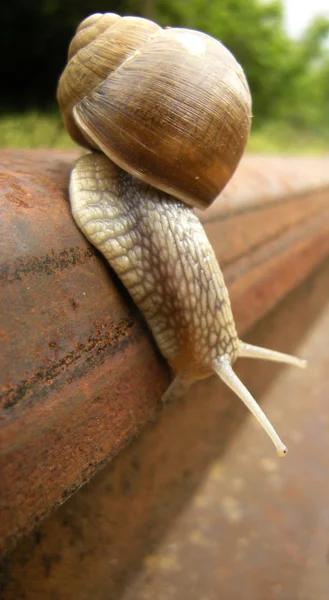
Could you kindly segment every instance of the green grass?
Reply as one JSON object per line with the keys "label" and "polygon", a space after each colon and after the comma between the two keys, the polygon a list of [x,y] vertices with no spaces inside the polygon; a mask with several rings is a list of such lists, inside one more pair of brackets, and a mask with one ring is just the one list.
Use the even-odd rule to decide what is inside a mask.
{"label": "green grass", "polygon": [[11,114],[0,117],[0,147],[25,148],[59,148],[63,149],[76,148],[76,144],[69,137],[65,130],[59,115],[56,113],[41,113],[32,111],[27,113],[17,114]]}
{"label": "green grass", "polygon": [[329,154],[329,132],[319,134],[314,131],[309,131],[297,130],[284,123],[271,123],[265,124],[262,128],[252,132],[247,147],[247,152],[254,153],[279,154],[318,155]]}
{"label": "green grass", "polygon": [[[23,114],[10,114],[0,117],[0,147],[27,148],[40,148],[40,147],[65,149],[76,148],[76,146],[66,133],[58,112],[48,113],[40,113],[36,111],[31,111]],[[284,123],[268,123],[261,128],[252,132],[247,148],[247,152],[274,154],[309,154],[314,155],[329,154],[329,134],[323,134],[319,135],[314,132],[303,132],[293,129]]]}

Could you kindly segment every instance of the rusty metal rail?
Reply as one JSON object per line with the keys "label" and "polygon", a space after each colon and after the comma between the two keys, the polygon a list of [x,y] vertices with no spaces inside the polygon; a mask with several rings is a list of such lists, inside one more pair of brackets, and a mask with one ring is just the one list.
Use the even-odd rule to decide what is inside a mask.
{"label": "rusty metal rail", "polygon": [[[10,549],[21,534],[31,530],[40,519],[72,494],[107,460],[119,452],[141,429],[150,418],[170,378],[168,369],[158,352],[140,314],[102,257],[91,247],[77,229],[70,214],[67,192],[69,170],[76,154],[51,151],[3,151],[0,155],[0,232],[0,330],[1,352],[0,385],[1,400],[0,423],[0,541],[2,552]],[[264,316],[329,254],[329,159],[283,159],[246,156],[228,188],[214,206],[201,216],[225,274],[239,331],[244,332]]]}

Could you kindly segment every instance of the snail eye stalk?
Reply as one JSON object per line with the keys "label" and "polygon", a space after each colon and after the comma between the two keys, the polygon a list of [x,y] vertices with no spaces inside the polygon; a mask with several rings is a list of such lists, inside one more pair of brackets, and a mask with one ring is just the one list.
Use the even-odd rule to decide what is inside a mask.
{"label": "snail eye stalk", "polygon": [[[283,443],[265,414],[247,389],[237,376],[233,370],[228,357],[224,356],[215,360],[213,364],[213,369],[227,386],[240,398],[251,412],[266,432],[276,447],[278,455],[283,458],[287,453],[287,448]],[[255,346],[239,341],[238,348],[238,356],[243,357],[256,358],[289,364],[302,368],[307,367],[307,362],[292,356],[268,349]]]}

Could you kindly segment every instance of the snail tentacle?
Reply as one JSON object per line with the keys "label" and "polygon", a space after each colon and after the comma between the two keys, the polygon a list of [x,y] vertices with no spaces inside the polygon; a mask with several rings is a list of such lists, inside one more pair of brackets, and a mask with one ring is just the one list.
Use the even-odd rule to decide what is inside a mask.
{"label": "snail tentacle", "polygon": [[241,357],[253,358],[271,361],[288,364],[295,366],[304,370],[307,366],[307,361],[288,354],[282,353],[274,350],[256,346],[240,341],[239,340],[238,349],[238,356]]}
{"label": "snail tentacle", "polygon": [[181,372],[174,377],[169,386],[164,393],[161,398],[162,402],[172,402],[181,398],[191,385],[192,382],[190,378],[185,377]]}
{"label": "snail tentacle", "polygon": [[232,368],[228,357],[223,356],[213,362],[213,369],[226,385],[241,399],[263,428],[273,442],[277,450],[278,455],[282,457],[286,455],[287,449],[276,432],[274,428],[262,410],[248,390],[235,373]]}

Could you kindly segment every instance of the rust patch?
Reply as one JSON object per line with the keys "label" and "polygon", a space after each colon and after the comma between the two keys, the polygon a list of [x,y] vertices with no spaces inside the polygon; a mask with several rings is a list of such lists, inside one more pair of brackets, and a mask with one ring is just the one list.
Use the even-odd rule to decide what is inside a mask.
{"label": "rust patch", "polygon": [[[116,325],[111,321],[101,324],[94,322],[94,330],[88,337],[85,343],[80,343],[71,351],[58,361],[45,368],[41,368],[28,379],[22,380],[14,386],[0,388],[0,408],[6,411],[19,403],[22,410],[28,408],[30,404],[45,398],[49,392],[49,386],[58,391],[69,381],[73,379],[77,381],[82,377],[87,375],[90,370],[96,368],[99,363],[109,359],[114,352],[122,351],[125,339],[131,336],[130,341],[134,340],[132,330],[135,325],[134,319],[124,319]],[[50,341],[47,346],[58,349],[57,342]],[[66,375],[69,367],[71,372],[69,380]]]}
{"label": "rust patch", "polygon": [[78,247],[73,247],[57,252],[53,248],[47,255],[38,256],[34,256],[23,258],[19,257],[13,262],[3,262],[0,267],[0,281],[7,282],[20,281],[24,278],[38,274],[51,276],[57,272],[66,269],[71,268],[78,264],[87,264],[96,254],[96,250],[90,246],[85,251]]}

